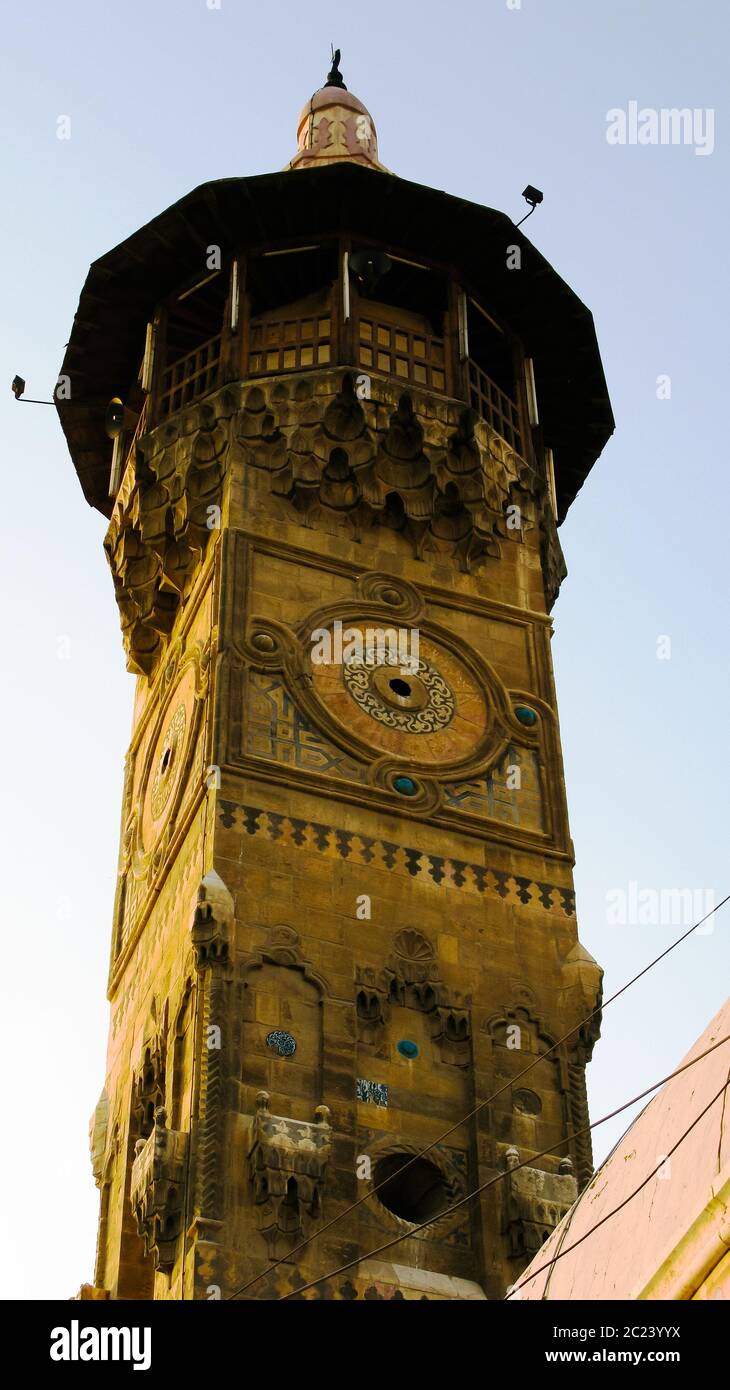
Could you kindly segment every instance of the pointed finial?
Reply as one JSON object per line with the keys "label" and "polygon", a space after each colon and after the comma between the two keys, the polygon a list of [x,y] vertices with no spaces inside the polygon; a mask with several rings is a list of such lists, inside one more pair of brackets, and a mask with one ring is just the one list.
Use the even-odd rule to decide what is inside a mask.
{"label": "pointed finial", "polygon": [[346,86],[339,68],[341,53],[340,49],[334,49],[331,45],[331,61],[332,65],[326,79],[325,86],[338,87],[342,89],[347,90]]}

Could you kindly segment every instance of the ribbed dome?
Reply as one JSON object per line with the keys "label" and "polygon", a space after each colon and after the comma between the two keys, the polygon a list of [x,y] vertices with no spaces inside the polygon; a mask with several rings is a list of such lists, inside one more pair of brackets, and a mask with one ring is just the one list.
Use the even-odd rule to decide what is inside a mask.
{"label": "ribbed dome", "polygon": [[298,150],[288,167],[294,169],[328,164],[344,160],[383,170],[378,158],[376,130],[370,113],[360,100],[346,89],[338,68],[339,54],[338,49],[325,85],[315,93],[302,110],[297,127]]}

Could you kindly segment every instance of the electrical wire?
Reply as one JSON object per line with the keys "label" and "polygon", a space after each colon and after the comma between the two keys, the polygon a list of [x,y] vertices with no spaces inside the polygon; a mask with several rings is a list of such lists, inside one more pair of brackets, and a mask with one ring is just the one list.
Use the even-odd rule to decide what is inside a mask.
{"label": "electrical wire", "polygon": [[[561,1045],[577,1033],[624,993],[692,934],[730,899],[729,893],[707,913],[605,1001],[543,1052],[537,1054],[527,1066],[422,1149],[415,1153],[398,1171],[401,1175],[417,1161],[450,1136],[453,1132],[472,1119],[530,1072],[532,1068],[556,1051]],[[387,1182],[386,1178],[292,1249],[286,1256],[282,1256],[227,1297],[227,1301],[233,1300],[271,1273],[283,1263],[290,1263],[296,1254],[364,1203]],[[578,1137],[574,1134],[568,1138]]]}
{"label": "electrical wire", "polygon": [[[287,1301],[320,1284],[346,1272],[362,1262],[412,1237],[422,1230],[458,1210],[486,1190],[494,1186],[509,1175],[525,1167],[532,1166],[537,1159],[544,1157],[565,1146],[564,1139],[510,1168],[504,1170],[475,1189],[434,1217],[412,1226],[408,1231],[393,1238],[376,1248],[351,1260],[346,1264],[295,1289],[276,1301]],[[607,1114],[567,1137],[574,1138],[589,1132],[612,1119],[669,1081],[691,1068],[730,1040],[730,1033],[709,1048]],[[670,1156],[695,1125],[730,1084],[730,1077],[707,1107],[680,1138],[677,1145],[664,1156],[658,1167]],[[606,1216],[597,1226],[604,1223]],[[650,1179],[651,1173],[642,1186]]]}

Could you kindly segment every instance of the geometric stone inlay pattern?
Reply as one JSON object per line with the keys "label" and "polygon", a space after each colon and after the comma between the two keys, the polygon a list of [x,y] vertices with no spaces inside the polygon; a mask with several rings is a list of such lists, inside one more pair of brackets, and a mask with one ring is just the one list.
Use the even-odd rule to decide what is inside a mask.
{"label": "geometric stone inlay pattern", "polygon": [[[367,781],[367,767],[333,745],[313,727],[293,702],[283,682],[274,675],[250,672],[248,680],[245,751],[254,756],[295,768],[361,784]],[[512,744],[500,764],[478,779],[443,784],[444,802],[451,809],[537,831],[544,829],[538,755],[533,749],[519,749]],[[509,769],[520,768],[520,786],[509,785]]]}
{"label": "geometric stone inlay pattern", "polygon": [[[544,824],[538,755],[534,749],[518,749],[512,744],[498,766],[493,767],[488,774],[476,779],[447,783],[443,787],[445,804],[452,809],[518,826],[527,830],[544,830]],[[516,785],[515,769],[519,770],[519,784]]]}
{"label": "geometric stone inlay pattern", "polygon": [[490,899],[500,899],[508,905],[520,905],[571,917],[575,915],[575,894],[572,889],[512,874],[505,870],[426,853],[416,848],[367,836],[351,831],[221,799],[218,803],[220,821],[225,828],[239,828],[249,836],[269,839],[284,847],[304,848],[334,860],[344,859],[353,864],[364,864],[391,871],[397,875],[425,881],[437,887],[451,887]]}
{"label": "geometric stone inlay pattern", "polygon": [[246,744],[246,752],[287,766],[363,783],[367,774],[367,768],[333,746],[313,728],[291,699],[283,683],[273,675],[250,672],[249,679]]}

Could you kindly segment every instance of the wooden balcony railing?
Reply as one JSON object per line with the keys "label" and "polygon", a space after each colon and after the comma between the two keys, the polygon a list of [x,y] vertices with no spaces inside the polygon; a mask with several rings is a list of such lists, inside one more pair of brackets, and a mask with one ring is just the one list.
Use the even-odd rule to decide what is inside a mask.
{"label": "wooden balcony railing", "polygon": [[[448,395],[454,394],[456,368],[450,364],[447,340],[431,332],[428,320],[405,311],[363,303],[354,323],[356,361],[364,371],[375,370],[403,382]],[[334,365],[339,360],[329,305],[321,295],[319,305],[310,301],[289,307],[289,316],[269,314],[251,318],[248,328],[248,376],[272,375]],[[218,387],[223,379],[224,334],[220,333],[201,344],[195,350],[167,366],[161,374],[156,419],[160,422]],[[518,405],[469,357],[465,362],[468,399],[473,409],[516,453],[525,458],[525,444]]]}
{"label": "wooden balcony railing", "polygon": [[276,318],[264,317],[252,318],[250,325],[249,354],[249,374],[254,375],[272,374],[329,365],[332,361],[331,314],[314,312],[298,317]]}
{"label": "wooden balcony railing", "polygon": [[162,373],[159,401],[159,418],[164,419],[215,388],[219,384],[221,372],[221,354],[222,336],[219,334],[204,342],[188,355],[170,364]]}
{"label": "wooden balcony railing", "polygon": [[509,445],[521,457],[525,456],[520,423],[519,409],[516,403],[492,381],[476,363],[469,359],[467,363],[469,395],[471,406]]}

